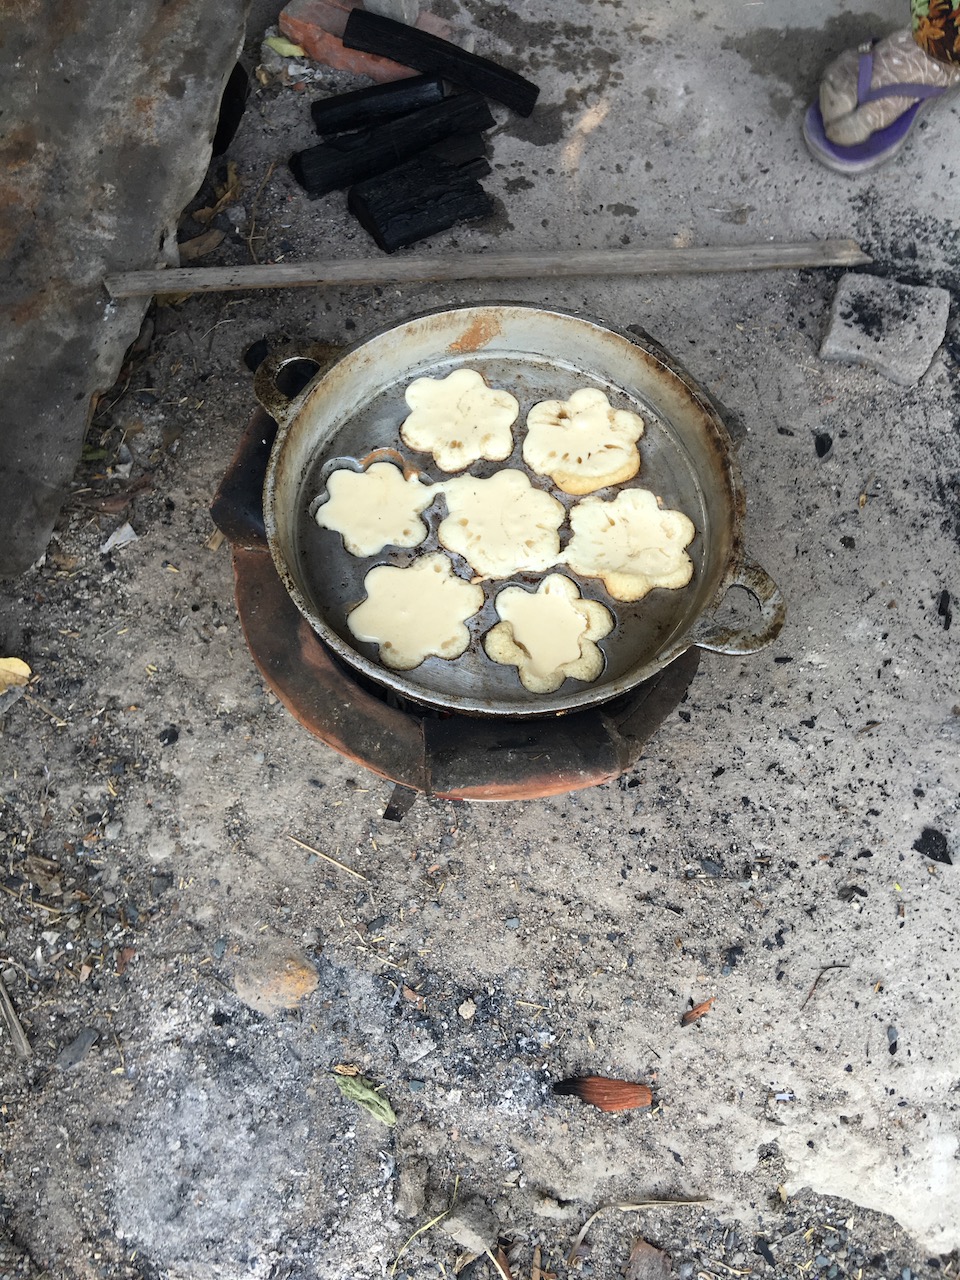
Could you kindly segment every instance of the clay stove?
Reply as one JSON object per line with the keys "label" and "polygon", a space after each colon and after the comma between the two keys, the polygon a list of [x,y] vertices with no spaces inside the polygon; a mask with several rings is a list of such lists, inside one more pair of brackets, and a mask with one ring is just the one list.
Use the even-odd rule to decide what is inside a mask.
{"label": "clay stove", "polygon": [[[345,756],[404,788],[411,798],[418,792],[445,798],[480,801],[531,799],[581,789],[615,779],[635,765],[643,747],[682,700],[699,666],[699,650],[693,647],[657,675],[623,697],[602,706],[566,715],[510,721],[440,713],[400,699],[346,667],[327,649],[297,609],[276,572],[265,535],[262,506],[263,480],[277,425],[263,410],[256,410],[214,500],[211,514],[232,546],[237,612],[253,659],[269,688],[309,732]],[[404,806],[401,793],[392,803],[401,817]]]}

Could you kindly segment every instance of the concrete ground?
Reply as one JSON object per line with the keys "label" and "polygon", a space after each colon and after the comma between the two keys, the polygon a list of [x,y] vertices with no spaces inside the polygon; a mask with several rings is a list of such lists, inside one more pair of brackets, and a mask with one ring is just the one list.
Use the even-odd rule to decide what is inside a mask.
{"label": "concrete ground", "polygon": [[[676,1275],[930,1276],[955,1272],[958,1226],[957,867],[923,855],[941,845],[960,863],[960,697],[951,619],[960,537],[960,359],[955,327],[917,388],[817,357],[836,272],[304,291],[166,300],[95,422],[74,494],[42,566],[4,589],[1,648],[30,662],[38,682],[2,714],[2,976],[33,1052],[22,1060],[4,1035],[2,1212],[8,1235],[54,1277],[441,1277],[499,1234],[512,1275],[621,1275],[638,1234],[671,1254]],[[261,684],[237,628],[227,547],[217,550],[207,506],[255,401],[242,353],[258,338],[347,342],[431,305],[506,297],[576,310],[651,332],[743,422],[748,549],[782,586],[791,614],[777,644],[746,660],[705,655],[686,701],[621,781],[559,799],[483,806],[420,799],[399,825],[382,819],[391,786],[310,739]],[[696,3],[639,7],[607,0],[497,7],[471,0],[449,15],[477,30],[477,47],[528,71],[543,86],[542,103],[526,122],[498,112],[489,189],[503,202],[496,221],[437,238],[437,250],[730,243],[852,235],[876,258],[876,274],[959,290],[954,104],[932,111],[894,166],[852,181],[819,168],[805,152],[798,123],[825,60],[847,44],[906,22],[901,4]],[[281,162],[310,139],[308,101],[348,80],[324,73],[306,88],[257,87],[234,143],[194,205],[206,205],[232,159],[240,181],[228,234],[208,263],[372,253],[335,196],[307,203]],[[656,1083],[654,1109],[608,1116],[551,1093],[553,1081],[589,1072]],[[346,1063],[383,1088],[398,1117],[388,1128],[338,1094],[332,1068]],[[567,1258],[578,1229],[599,1206],[687,1196],[707,1203],[604,1213],[574,1263]],[[403,1245],[455,1201],[480,1235],[456,1240],[438,1223]],[[679,1025],[688,1003],[715,996],[713,1010],[692,1028]],[[139,540],[104,554],[103,541],[127,519]],[[251,63],[271,10],[258,5],[250,22]],[[290,835],[341,861],[362,881],[287,839]],[[496,1275],[485,1254],[459,1274]]]}

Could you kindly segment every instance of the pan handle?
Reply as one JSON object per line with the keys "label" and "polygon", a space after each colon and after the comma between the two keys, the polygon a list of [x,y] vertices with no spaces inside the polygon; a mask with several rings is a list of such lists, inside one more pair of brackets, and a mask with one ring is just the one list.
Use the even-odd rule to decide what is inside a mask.
{"label": "pan handle", "polygon": [[342,356],[345,348],[324,342],[316,342],[300,346],[290,345],[281,347],[267,355],[256,370],[254,381],[254,393],[261,406],[278,422],[282,422],[290,405],[304,387],[320,373],[326,373]]}
{"label": "pan handle", "polygon": [[733,656],[752,654],[772,643],[780,633],[786,618],[786,604],[779,587],[760,565],[746,560],[735,571],[726,588],[739,587],[750,593],[760,606],[760,616],[755,626],[744,630],[721,626],[707,627],[703,632],[694,635],[692,642],[701,649]]}

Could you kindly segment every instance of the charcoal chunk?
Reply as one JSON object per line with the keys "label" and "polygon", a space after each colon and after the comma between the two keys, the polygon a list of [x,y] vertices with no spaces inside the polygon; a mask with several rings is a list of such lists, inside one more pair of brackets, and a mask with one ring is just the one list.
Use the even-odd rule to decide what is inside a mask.
{"label": "charcoal chunk", "polygon": [[380,55],[422,72],[437,74],[454,83],[476,91],[504,104],[523,116],[531,115],[540,89],[529,80],[491,60],[467,52],[450,42],[411,26],[361,9],[352,9],[342,38],[345,47]]}
{"label": "charcoal chunk", "polygon": [[489,165],[482,157],[457,166],[430,154],[425,154],[379,176],[355,185],[348,193],[348,207],[382,250],[389,252],[424,239],[459,223],[488,216],[493,210],[493,202],[476,179],[489,171]]}
{"label": "charcoal chunk", "polygon": [[485,101],[475,93],[463,93],[366,131],[344,135],[294,154],[290,161],[290,168],[297,182],[314,198],[383,173],[445,138],[462,133],[477,133],[491,128],[495,122]]}
{"label": "charcoal chunk", "polygon": [[443,99],[443,80],[437,76],[421,76],[413,78],[374,86],[337,95],[314,102],[310,109],[317,132],[322,135],[332,135],[377,125],[439,102]]}

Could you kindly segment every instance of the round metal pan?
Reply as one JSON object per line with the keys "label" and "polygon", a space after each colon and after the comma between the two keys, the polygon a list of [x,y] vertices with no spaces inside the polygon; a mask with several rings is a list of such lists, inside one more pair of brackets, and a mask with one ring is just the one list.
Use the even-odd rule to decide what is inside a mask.
{"label": "round metal pan", "polygon": [[[744,498],[731,441],[708,397],[655,343],[571,314],[517,305],[481,305],[448,309],[417,317],[379,333],[331,361],[315,351],[284,354],[262,365],[256,380],[257,397],[280,425],[265,479],[264,512],[268,541],[278,572],[302,614],[337,655],[362,674],[419,703],[471,714],[518,717],[558,714],[615,699],[653,675],[692,645],[726,654],[750,654],[774,640],[784,622],[785,606],[774,581],[745,555],[742,544]],[[442,498],[423,515],[431,531],[426,542],[411,551],[388,548],[368,559],[347,554],[339,534],[318,528],[313,515],[325,495],[326,477],[335,466],[358,466],[374,449],[397,449],[432,483],[444,478],[430,455],[414,454],[400,441],[399,428],[406,414],[404,390],[416,376],[442,377],[462,366],[478,370],[492,386],[506,388],[521,401],[513,456],[502,463],[476,463],[468,472],[483,477],[505,467],[518,467],[569,507],[575,502],[525,467],[520,456],[526,414],[537,400],[567,398],[577,387],[600,387],[616,407],[636,411],[645,419],[640,473],[634,480],[598,495],[612,498],[620,487],[644,487],[691,518],[698,532],[688,551],[694,561],[693,581],[681,590],[656,589],[632,605],[610,599],[599,579],[582,578],[561,567],[587,598],[599,600],[614,614],[615,628],[600,644],[606,663],[600,678],[589,683],[568,679],[554,694],[536,695],[523,689],[515,667],[494,663],[483,651],[482,638],[497,620],[493,599],[507,584],[533,588],[543,574],[484,582],[485,607],[468,622],[472,644],[457,661],[430,658],[413,670],[397,672],[379,664],[377,646],[356,641],[347,627],[348,612],[364,598],[363,577],[376,564],[408,565],[417,556],[438,548],[436,529],[446,510]],[[744,587],[760,605],[754,624],[738,631],[719,625],[714,616],[730,587]],[[277,387],[284,365],[309,357],[321,366],[304,390],[290,400]],[[454,570],[468,580],[473,570],[454,555]],[[560,542],[570,537],[565,523]]]}

